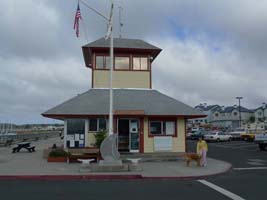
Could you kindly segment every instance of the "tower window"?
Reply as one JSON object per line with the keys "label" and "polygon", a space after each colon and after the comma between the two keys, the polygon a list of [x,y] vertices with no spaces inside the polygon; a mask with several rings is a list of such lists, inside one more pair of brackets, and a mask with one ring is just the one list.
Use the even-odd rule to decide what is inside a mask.
{"label": "tower window", "polygon": [[110,64],[110,60],[109,56],[96,56],[96,69],[109,69]]}
{"label": "tower window", "polygon": [[130,66],[130,61],[129,57],[117,57],[116,55],[115,60],[115,69],[124,70],[129,70]]}
{"label": "tower window", "polygon": [[148,58],[146,57],[134,57],[133,60],[133,70],[148,70]]}

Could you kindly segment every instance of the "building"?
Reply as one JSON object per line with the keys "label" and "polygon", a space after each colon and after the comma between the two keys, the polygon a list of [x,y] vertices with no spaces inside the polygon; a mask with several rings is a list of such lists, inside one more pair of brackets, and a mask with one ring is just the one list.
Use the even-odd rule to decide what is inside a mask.
{"label": "building", "polygon": [[[230,106],[226,107],[222,106],[220,107],[219,107],[214,110],[210,121],[213,126],[228,128],[235,128],[240,127],[239,122],[240,122],[239,111],[239,107],[237,106]],[[240,108],[241,122],[241,126],[246,123],[249,122],[250,118],[255,115],[254,114],[253,111],[241,106]]]}
{"label": "building", "polygon": [[255,122],[264,122],[266,121],[267,113],[267,109],[265,105],[265,103],[263,106],[259,107],[254,110],[255,120]]}
{"label": "building", "polygon": [[[114,39],[114,67],[113,80],[114,104],[113,108],[114,120],[114,134],[118,134],[118,151],[137,152],[143,153],[160,151],[179,152],[185,152],[186,145],[185,138],[186,120],[191,118],[204,117],[205,115],[197,110],[152,88],[152,63],[161,51],[161,49],[141,40],[131,39]],[[64,120],[65,128],[65,141],[64,142],[66,147],[87,147],[94,146],[95,141],[94,134],[107,128],[109,108],[109,41],[102,38],[82,47],[84,57],[85,65],[92,70],[92,89],[65,102],[43,113],[43,116],[56,119]]]}
{"label": "building", "polygon": [[205,125],[210,124],[210,122],[212,118],[213,112],[215,109],[221,107],[218,105],[207,105],[205,102],[204,104],[200,104],[195,107],[196,109],[200,111],[206,115],[206,117],[199,118],[195,119],[191,119],[192,124],[197,125],[203,125],[201,126]]}

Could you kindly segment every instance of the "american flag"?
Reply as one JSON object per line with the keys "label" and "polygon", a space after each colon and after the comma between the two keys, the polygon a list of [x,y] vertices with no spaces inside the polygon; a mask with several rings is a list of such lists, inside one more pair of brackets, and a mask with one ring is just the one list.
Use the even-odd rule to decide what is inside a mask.
{"label": "american flag", "polygon": [[79,2],[78,4],[77,9],[75,16],[74,23],[74,28],[76,31],[76,36],[79,37],[79,20],[81,20],[82,19],[80,10],[79,6]]}

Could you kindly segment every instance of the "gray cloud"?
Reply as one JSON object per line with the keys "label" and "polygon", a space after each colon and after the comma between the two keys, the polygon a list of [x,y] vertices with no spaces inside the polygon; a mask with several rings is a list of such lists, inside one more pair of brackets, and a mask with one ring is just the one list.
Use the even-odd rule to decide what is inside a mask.
{"label": "gray cloud", "polygon": [[[201,0],[131,1],[115,1],[124,7],[124,19],[123,36],[131,38],[141,38],[164,49],[153,65],[153,87],[188,104],[193,105],[203,102],[230,105],[236,104],[235,96],[244,96],[243,104],[251,108],[255,108],[267,99],[266,62],[267,43],[265,38],[267,31],[267,1],[263,0],[256,3],[249,0],[223,1]],[[90,88],[91,72],[85,68],[80,47],[86,43],[104,36],[106,29],[106,22],[81,4],[81,10],[84,21],[81,28],[81,38],[76,39],[72,27],[77,1],[49,0],[1,0],[0,5],[2,9],[0,21],[1,30],[0,35],[0,69],[0,121],[14,121],[18,123],[35,122],[49,122],[49,120],[40,117],[40,113]],[[87,2],[102,11],[108,14],[109,6],[109,0],[103,1],[92,0]],[[118,36],[118,21],[115,24],[115,31]],[[116,6],[116,21],[118,18],[118,7]]]}

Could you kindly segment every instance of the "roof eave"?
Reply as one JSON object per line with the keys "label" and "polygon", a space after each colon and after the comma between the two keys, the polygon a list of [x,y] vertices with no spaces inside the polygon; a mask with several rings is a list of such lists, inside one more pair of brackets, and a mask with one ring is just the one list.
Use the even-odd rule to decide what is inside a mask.
{"label": "roof eave", "polygon": [[[49,118],[58,119],[63,120],[67,118],[82,118],[97,117],[101,116],[104,117],[108,117],[108,114],[47,114],[43,113],[42,116]],[[130,116],[147,117],[169,117],[184,118],[189,119],[198,118],[202,118],[208,116],[206,115],[152,115],[136,114],[137,115],[132,115]],[[116,115],[113,116],[121,116],[120,114]],[[126,114],[122,116],[128,116],[127,114]]]}

